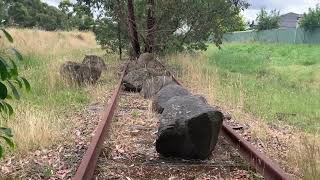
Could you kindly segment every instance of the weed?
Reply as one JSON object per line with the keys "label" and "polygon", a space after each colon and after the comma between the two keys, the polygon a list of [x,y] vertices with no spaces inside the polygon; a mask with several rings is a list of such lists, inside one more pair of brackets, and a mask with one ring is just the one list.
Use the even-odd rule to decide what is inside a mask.
{"label": "weed", "polygon": [[132,110],[131,114],[133,118],[138,118],[140,116],[140,112],[134,109],[135,110]]}

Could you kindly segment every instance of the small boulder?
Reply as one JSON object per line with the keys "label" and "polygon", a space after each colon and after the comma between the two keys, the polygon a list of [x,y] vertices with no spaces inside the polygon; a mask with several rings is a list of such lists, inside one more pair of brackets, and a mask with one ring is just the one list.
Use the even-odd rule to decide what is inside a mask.
{"label": "small boulder", "polygon": [[100,77],[101,75],[101,70],[95,67],[91,67],[80,63],[74,62],[69,61],[61,65],[60,69],[60,73],[62,77],[70,83],[76,83],[77,85],[81,85],[86,83],[95,84]]}
{"label": "small boulder", "polygon": [[176,96],[182,96],[191,95],[191,93],[187,90],[181,86],[176,84],[170,84],[164,87],[154,96],[152,104],[152,109],[157,112],[161,114],[167,101]]}
{"label": "small boulder", "polygon": [[128,72],[130,72],[138,69],[145,68],[154,76],[167,76],[171,75],[166,71],[165,67],[163,67],[161,63],[154,58],[153,54],[149,53],[144,53],[142,54],[141,54],[138,60],[133,60],[129,61],[128,68],[127,67]]}
{"label": "small boulder", "polygon": [[163,112],[160,118],[160,124],[157,135],[156,146],[157,152],[166,157],[177,157],[187,159],[204,159],[208,158],[216,145],[223,120],[223,114],[219,111],[211,107],[198,96],[186,95],[188,96],[176,96],[167,101]]}
{"label": "small boulder", "polygon": [[145,99],[153,97],[156,94],[165,86],[169,84],[174,83],[171,77],[167,76],[155,76],[157,77],[152,77],[144,82],[142,88],[142,89],[140,93]]}
{"label": "small boulder", "polygon": [[84,65],[82,65],[80,69],[80,72],[82,76],[83,80],[84,83],[95,84],[97,82],[101,75],[101,70],[102,72],[101,68],[95,67]]}
{"label": "small boulder", "polygon": [[124,78],[123,81],[124,87],[125,85],[125,90],[128,91],[140,92],[142,88],[143,83],[149,78],[150,78],[150,74],[147,69],[143,68],[142,69],[138,69],[127,73]]}
{"label": "small boulder", "polygon": [[148,62],[155,61],[154,55],[150,53],[144,53],[140,55],[137,61],[138,64],[142,66],[146,66],[150,63]]}
{"label": "small boulder", "polygon": [[84,58],[82,63],[90,67],[100,68],[102,70],[106,69],[106,65],[103,59],[103,58],[100,57],[95,55],[86,55],[85,58]]}

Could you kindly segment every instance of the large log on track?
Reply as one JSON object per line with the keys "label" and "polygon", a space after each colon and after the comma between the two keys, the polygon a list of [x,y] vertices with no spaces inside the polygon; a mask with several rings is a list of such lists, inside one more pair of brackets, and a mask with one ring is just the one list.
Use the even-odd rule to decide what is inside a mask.
{"label": "large log on track", "polygon": [[187,90],[181,86],[176,84],[169,84],[161,89],[154,97],[152,103],[152,108],[153,110],[159,112],[157,113],[162,113],[163,110],[166,103],[172,98],[176,96],[182,96],[191,95],[191,93]]}
{"label": "large log on track", "polygon": [[140,69],[134,70],[130,72],[123,78],[123,83],[125,87],[125,90],[129,91],[140,92],[142,88],[143,83],[148,79],[150,78],[150,74],[148,70],[144,68]]}
{"label": "large log on track", "polygon": [[175,84],[171,77],[167,76],[155,76],[157,77],[152,77],[144,82],[140,94],[146,99],[150,98],[154,96],[164,87],[169,84]]}
{"label": "large log on track", "polygon": [[158,136],[156,142],[156,148],[157,152],[166,157],[178,157],[188,159],[205,159],[209,157],[217,142],[219,133],[223,120],[223,114],[207,104],[201,97],[197,96],[188,95],[186,96],[176,96],[167,101],[164,107],[164,110],[160,118],[160,124],[158,132]]}

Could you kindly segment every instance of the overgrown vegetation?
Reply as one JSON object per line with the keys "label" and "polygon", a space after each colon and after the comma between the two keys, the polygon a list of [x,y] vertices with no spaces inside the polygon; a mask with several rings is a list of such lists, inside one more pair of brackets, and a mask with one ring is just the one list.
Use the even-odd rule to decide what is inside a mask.
{"label": "overgrown vegetation", "polygon": [[317,5],[314,9],[312,8],[309,9],[308,13],[305,13],[299,22],[300,26],[306,29],[307,30],[311,31],[316,28],[319,28],[320,26],[320,5]]}
{"label": "overgrown vegetation", "polygon": [[275,9],[273,10],[269,13],[265,10],[267,9],[262,8],[256,19],[257,23],[258,23],[256,29],[259,30],[265,30],[279,28],[280,18],[280,12]]}
{"label": "overgrown vegetation", "polygon": [[69,0],[64,0],[60,2],[59,9],[55,7],[42,2],[41,0],[14,0],[16,1],[8,0],[4,0],[0,2],[0,21],[3,21],[4,25],[13,27],[12,26],[28,28],[32,28],[36,27],[40,29],[51,31],[56,30],[73,30],[71,29],[87,30],[92,29],[92,25],[94,24],[93,16],[88,16],[82,8],[76,4],[72,4]]}
{"label": "overgrown vegetation", "polygon": [[260,44],[235,44],[227,45],[220,51],[212,47],[207,51],[208,59],[208,66],[217,69],[220,79],[219,83],[221,90],[226,89],[230,89],[231,97],[222,94],[221,96],[225,98],[230,98],[236,104],[242,102],[243,110],[256,115],[270,122],[284,122],[295,126],[304,131],[317,133],[320,129],[320,110],[320,88],[320,75],[318,70],[320,66],[319,55],[319,47],[310,45]]}
{"label": "overgrown vegetation", "polygon": [[[97,45],[93,34],[80,32],[48,32],[37,30],[26,30],[9,29],[10,34],[16,38],[14,45],[17,49],[21,50],[24,55],[24,62],[19,65],[20,74],[28,79],[32,88],[31,93],[22,93],[23,98],[18,102],[10,101],[10,104],[14,107],[16,112],[2,125],[12,128],[16,145],[15,151],[19,154],[23,154],[31,150],[47,147],[64,138],[63,134],[68,132],[75,125],[72,118],[76,112],[90,102],[90,98],[94,98],[100,95],[110,86],[107,84],[101,84],[80,88],[66,85],[59,75],[59,68],[61,64],[68,60],[81,61],[85,54],[102,54],[103,52]],[[101,78],[111,78],[106,80],[109,84],[117,80],[112,70],[105,76]],[[1,49],[8,47],[9,42],[2,40],[0,44]],[[115,59],[110,55],[108,59]]]}
{"label": "overgrown vegetation", "polygon": [[[318,179],[320,172],[319,144],[320,114],[319,71],[320,63],[318,58],[319,54],[319,45],[263,44],[255,43],[239,44],[225,44],[220,51],[212,45],[205,53],[187,54],[180,54],[167,57],[170,64],[177,71],[177,75],[184,85],[197,93],[203,94],[210,104],[218,106],[227,112],[232,114],[232,118],[244,126],[248,126],[251,133],[249,135],[252,142],[256,140],[262,144],[265,152],[274,159],[281,159],[280,164],[287,166],[287,170],[303,179]],[[284,149],[275,146],[275,141],[285,147]]]}
{"label": "overgrown vegetation", "polygon": [[[22,61],[23,59],[22,55],[15,48],[11,48],[11,53],[13,53],[16,58],[13,58],[11,54],[7,51],[9,49],[0,49],[0,73],[1,77],[0,84],[0,112],[3,119],[0,120],[0,159],[3,155],[3,149],[1,138],[8,145],[12,148],[15,146],[12,140],[13,135],[12,134],[11,129],[7,127],[2,127],[6,119],[13,114],[13,110],[12,106],[8,103],[8,99],[15,99],[20,100],[20,94],[17,87],[21,88],[25,88],[30,91],[30,85],[28,81],[23,77],[19,76],[17,64],[16,64],[15,60],[19,60]],[[13,39],[11,35],[6,30],[1,28],[0,30],[4,33],[3,34],[10,43],[13,43]]]}

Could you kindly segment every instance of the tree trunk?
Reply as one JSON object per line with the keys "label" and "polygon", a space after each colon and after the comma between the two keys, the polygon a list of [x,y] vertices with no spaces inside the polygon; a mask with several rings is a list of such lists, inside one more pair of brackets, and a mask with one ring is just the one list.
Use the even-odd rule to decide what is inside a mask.
{"label": "tree trunk", "polygon": [[154,48],[155,29],[156,28],[155,23],[155,5],[154,0],[148,0],[147,9],[148,7],[147,24],[147,33],[146,37],[145,52],[147,52],[152,53]]}
{"label": "tree trunk", "polygon": [[137,58],[139,57],[140,53],[140,46],[138,36],[136,22],[135,23],[134,9],[133,0],[128,0],[128,23],[129,33],[131,40],[132,47],[133,51],[133,55]]}
{"label": "tree trunk", "polygon": [[121,61],[122,58],[122,46],[121,31],[121,19],[122,15],[121,8],[120,0],[117,0],[118,10],[117,14],[118,18],[117,16],[118,22],[117,26],[118,36],[118,41],[119,57]]}
{"label": "tree trunk", "polygon": [[119,52],[119,57],[121,61],[122,57],[122,44],[121,35],[121,31],[120,22],[118,22],[118,28],[117,26],[118,32],[118,40],[119,42],[118,46]]}

